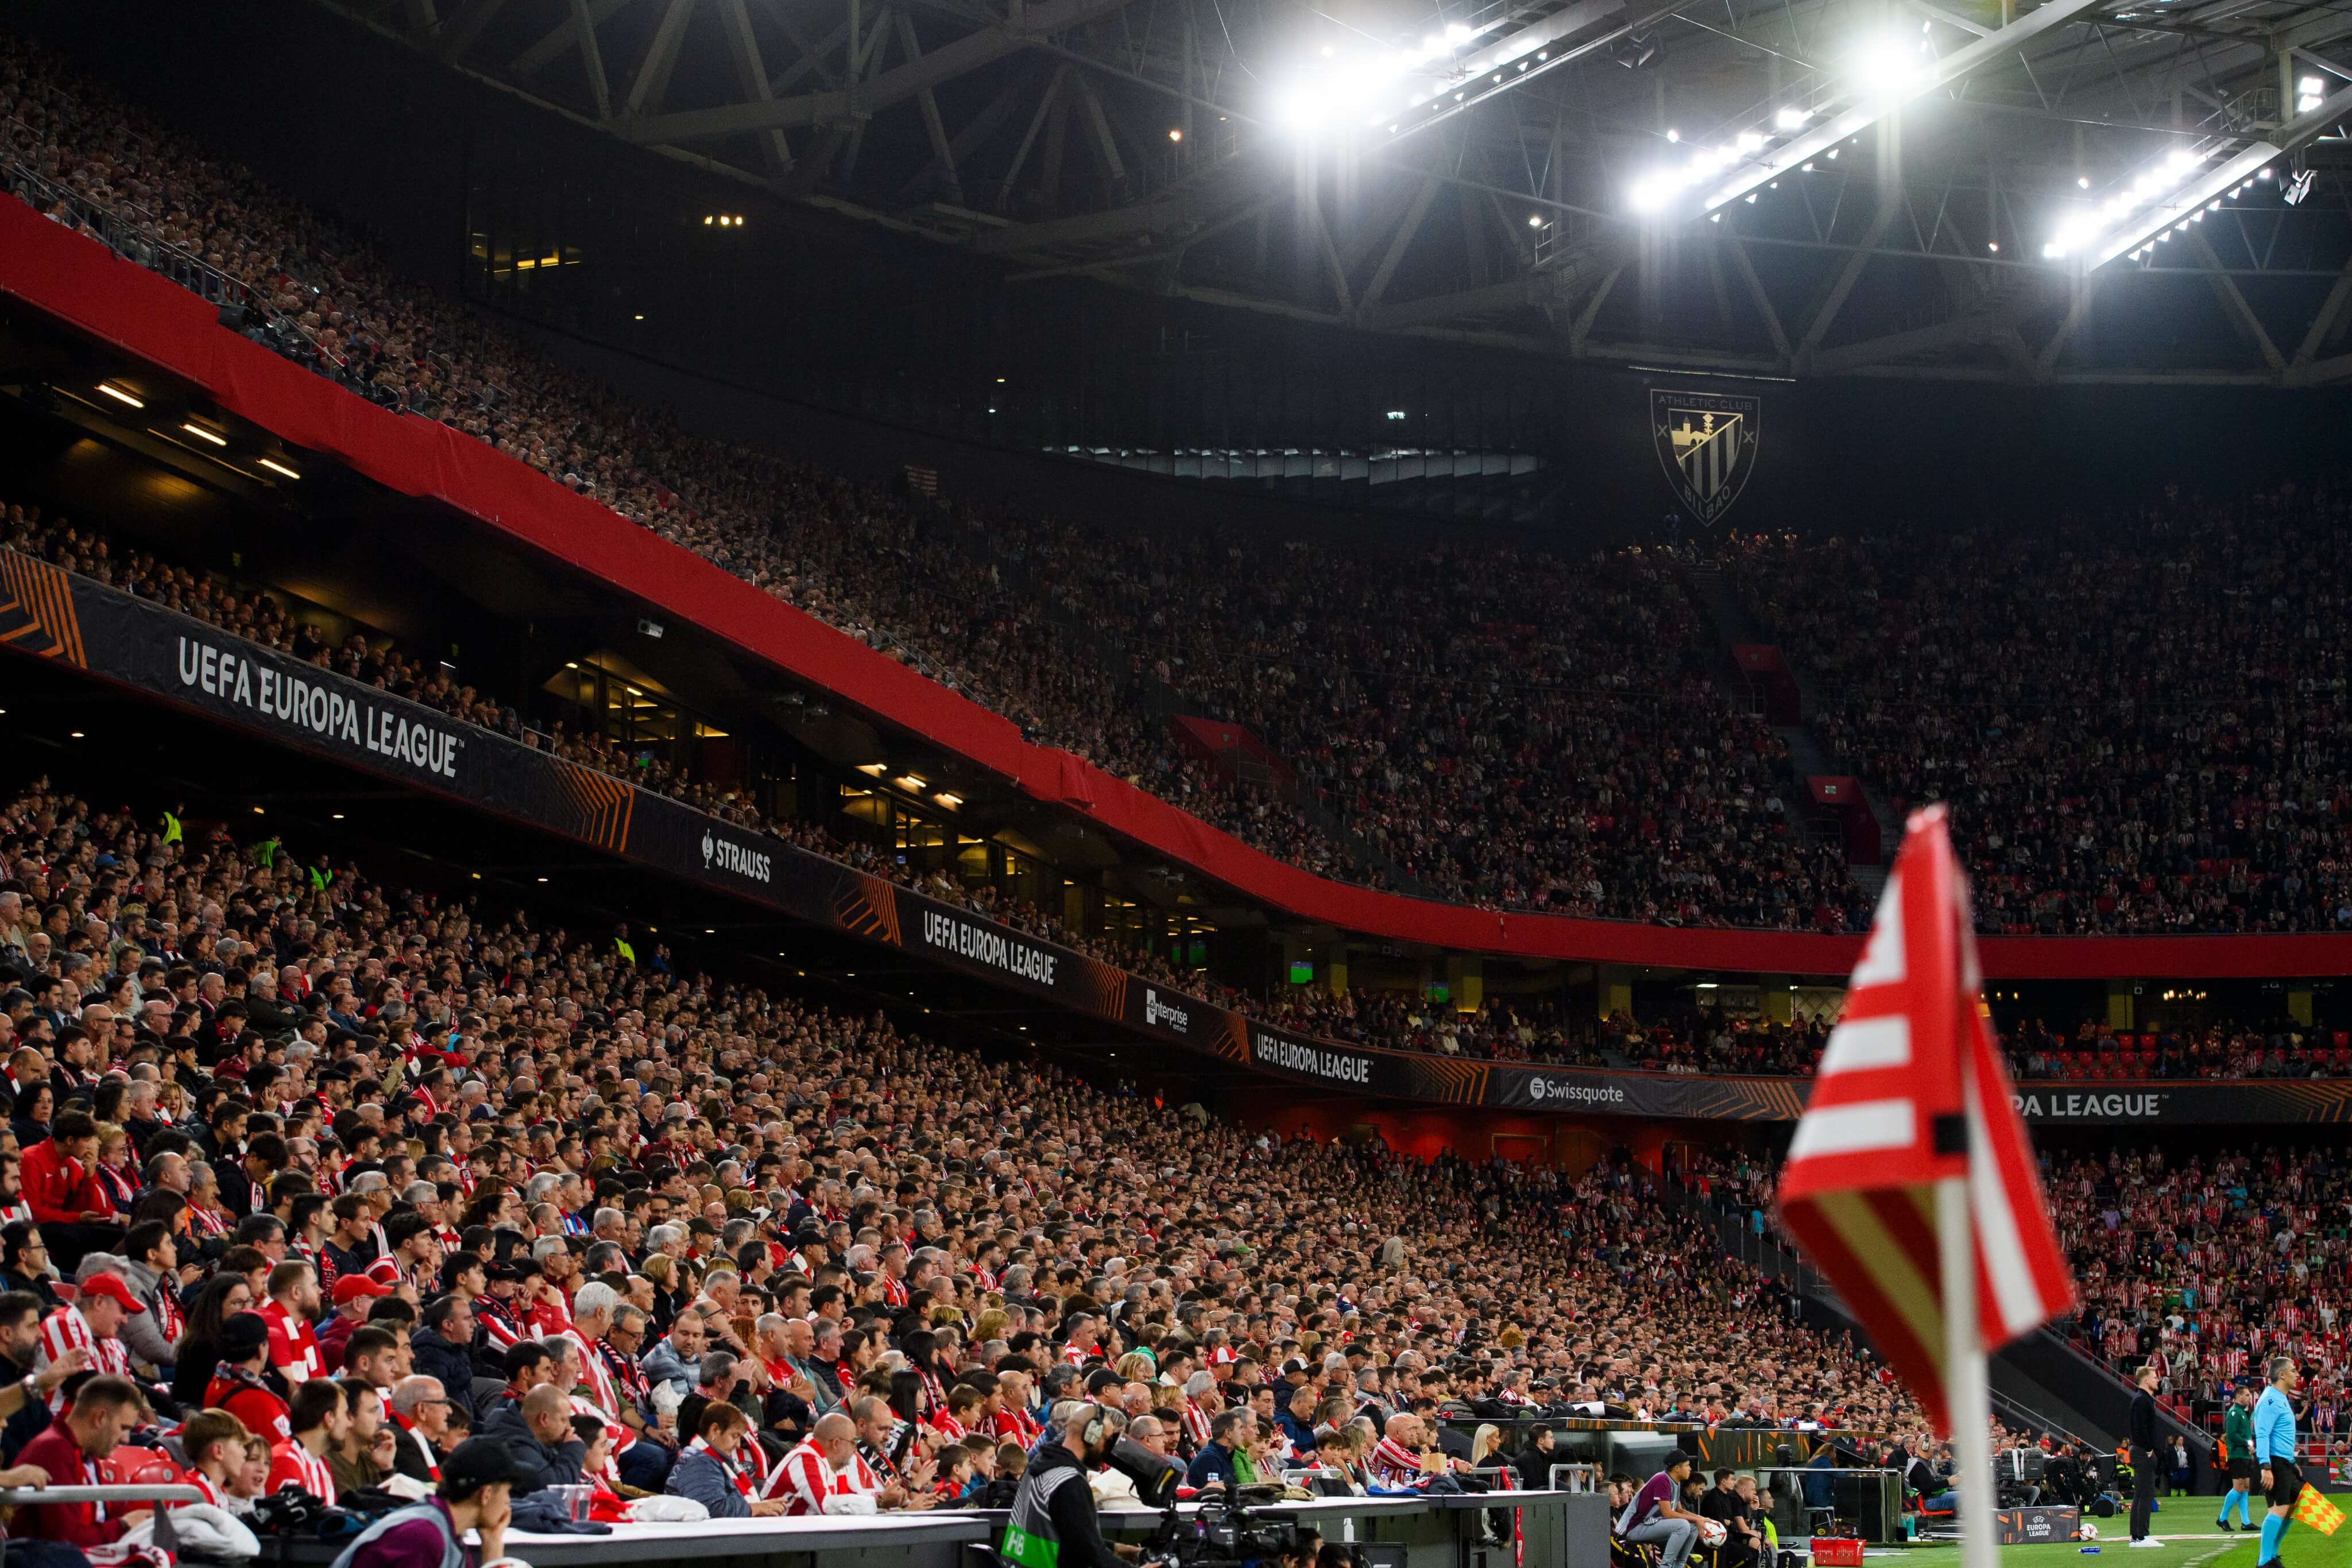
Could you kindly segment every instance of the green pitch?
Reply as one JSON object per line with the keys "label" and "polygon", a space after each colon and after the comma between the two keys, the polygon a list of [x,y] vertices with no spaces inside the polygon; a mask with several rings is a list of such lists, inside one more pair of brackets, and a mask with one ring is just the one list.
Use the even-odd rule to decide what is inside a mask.
{"label": "green pitch", "polygon": [[[2167,1543],[2160,1549],[2129,1549],[2125,1520],[2097,1520],[2102,1537],[2097,1542],[2042,1544],[2000,1548],[2001,1568],[2254,1568],[2259,1537],[2220,1534],[2207,1522],[2201,1531],[2193,1528],[2177,1536],[2157,1533]],[[2299,1527],[2289,1533],[2282,1549],[2287,1568],[2346,1568],[2352,1561],[2352,1531],[2341,1531],[2333,1539]],[[1960,1552],[1956,1545],[1940,1544],[1871,1550],[1865,1554],[1865,1568],[1958,1568]],[[2084,1556],[2080,1549],[2084,1543],[2101,1548],[2096,1556]]]}

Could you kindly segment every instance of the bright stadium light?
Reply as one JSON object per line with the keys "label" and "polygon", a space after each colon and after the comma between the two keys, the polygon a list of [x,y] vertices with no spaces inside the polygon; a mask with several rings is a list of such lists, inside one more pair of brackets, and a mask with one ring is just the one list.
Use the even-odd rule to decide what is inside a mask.
{"label": "bright stadium light", "polygon": [[1911,101],[1938,89],[2096,10],[2102,0],[2043,0],[2043,4],[2006,26],[1938,55],[1932,32],[1885,29],[1864,35],[1841,53],[1839,68],[1816,78],[1797,97],[1748,125],[1727,130],[1727,140],[1676,166],[1658,169],[1627,185],[1631,206],[1657,222],[1718,214],[1735,201],[1747,202],[1817,158],[1833,159],[1861,133]]}
{"label": "bright stadium light", "polygon": [[1451,75],[1457,67],[1454,57],[1478,37],[1478,29],[1454,23],[1439,33],[1426,35],[1416,48],[1386,49],[1368,56],[1342,56],[1328,46],[1320,50],[1318,60],[1292,78],[1275,99],[1274,119],[1293,132],[1312,133],[1336,123],[1382,124],[1401,108],[1427,102],[1433,92],[1408,86],[1409,77]]}
{"label": "bright stadium light", "polygon": [[1924,57],[1930,45],[1925,35],[1915,39],[1900,34],[1886,33],[1867,39],[1851,53],[1848,72],[1861,91],[1880,95],[1901,95],[1924,74]]}
{"label": "bright stadium light", "polygon": [[2139,172],[2130,184],[2117,190],[2094,208],[2077,214],[2061,225],[2042,250],[2044,260],[2078,260],[2088,270],[2137,249],[2152,240],[2161,244],[2204,216],[2209,205],[2282,153],[2280,149],[2265,141],[2234,152],[2220,142],[2199,149],[2179,149]]}
{"label": "bright stadium light", "polygon": [[[2063,220],[2042,249],[2044,259],[2071,262],[2088,271],[2126,254],[2136,258],[2200,222],[2223,200],[2243,195],[2258,181],[2278,181],[2278,163],[2334,131],[2352,111],[2352,86],[2344,86],[2272,130],[2265,139],[2246,143],[2218,138],[2200,147],[2179,149],[2148,166],[2095,206]],[[2295,175],[2286,193],[2293,202],[2310,188],[2304,175]],[[2307,88],[2320,78],[2312,78],[2298,85]]]}

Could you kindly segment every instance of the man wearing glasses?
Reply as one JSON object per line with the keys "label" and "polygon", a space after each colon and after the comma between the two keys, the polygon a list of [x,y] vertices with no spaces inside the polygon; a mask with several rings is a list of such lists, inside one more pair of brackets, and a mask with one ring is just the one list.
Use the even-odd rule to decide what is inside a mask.
{"label": "man wearing glasses", "polygon": [[451,1404],[439,1379],[426,1375],[410,1375],[394,1385],[390,1401],[391,1417],[397,1430],[394,1471],[428,1485],[438,1481],[440,1460],[449,1446],[448,1413]]}

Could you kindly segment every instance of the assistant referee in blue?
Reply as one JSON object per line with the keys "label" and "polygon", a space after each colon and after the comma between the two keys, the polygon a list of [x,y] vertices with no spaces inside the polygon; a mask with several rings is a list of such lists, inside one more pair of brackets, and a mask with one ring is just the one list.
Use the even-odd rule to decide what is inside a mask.
{"label": "assistant referee in blue", "polygon": [[2281,1568],[2280,1544],[2291,1522],[2291,1512],[2304,1485],[2296,1458],[2296,1422],[2290,1396],[2299,1385],[2300,1371],[2290,1357],[2272,1357],[2265,1368],[2269,1385],[2256,1403],[2252,1415],[2253,1452],[2269,1507],[2262,1530],[2257,1568]]}

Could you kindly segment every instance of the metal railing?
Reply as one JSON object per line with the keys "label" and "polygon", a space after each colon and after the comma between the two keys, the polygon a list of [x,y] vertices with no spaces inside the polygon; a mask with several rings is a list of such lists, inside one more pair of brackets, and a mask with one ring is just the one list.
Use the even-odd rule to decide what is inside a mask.
{"label": "metal railing", "polygon": [[[121,1484],[0,1488],[0,1508],[81,1503],[205,1503],[206,1496],[193,1485],[157,1483],[126,1483]],[[179,1543],[169,1509],[157,1509],[154,1515],[153,1540],[158,1548],[176,1552]]]}
{"label": "metal railing", "polygon": [[1601,1467],[1589,1463],[1556,1463],[1550,1467],[1549,1479],[1552,1490],[1577,1492],[1592,1492],[1598,1490]]}
{"label": "metal railing", "polygon": [[271,300],[251,286],[163,237],[164,225],[157,216],[134,204],[108,204],[97,201],[69,184],[33,169],[17,156],[15,132],[38,138],[22,121],[10,118],[0,121],[12,133],[9,142],[0,146],[0,177],[9,193],[56,221],[64,221],[125,257],[215,305],[234,305],[254,311],[273,328],[303,344],[309,353],[340,370],[348,370],[348,360],[325,348],[301,324],[276,309]]}
{"label": "metal railing", "polygon": [[[18,152],[21,145],[40,146],[39,132],[15,117],[0,117],[8,137],[0,142],[0,187],[54,220],[70,224],[118,254],[218,307],[234,306],[252,313],[266,330],[262,341],[274,351],[352,387],[383,405],[405,413],[407,405],[384,394],[354,371],[349,358],[328,348],[294,317],[278,308],[268,296],[190,251],[163,239],[163,220],[135,203],[105,204],[27,164]],[[425,357],[453,379],[457,366],[446,354],[428,350]],[[318,285],[295,277],[298,283],[319,293]]]}

